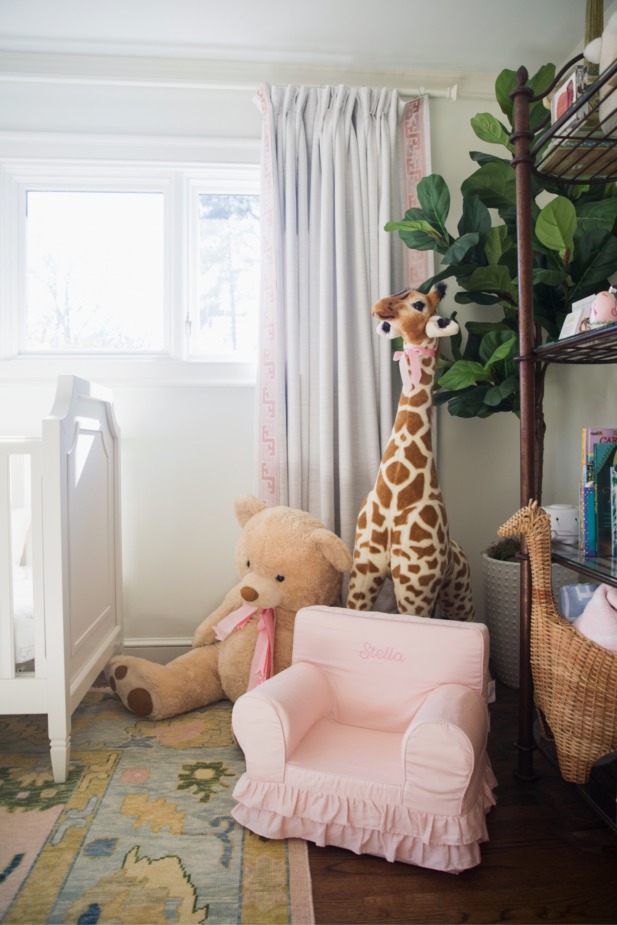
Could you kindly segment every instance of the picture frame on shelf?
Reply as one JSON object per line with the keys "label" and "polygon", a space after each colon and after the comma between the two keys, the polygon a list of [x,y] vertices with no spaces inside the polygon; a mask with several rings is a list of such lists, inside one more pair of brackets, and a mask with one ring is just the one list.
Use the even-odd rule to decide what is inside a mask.
{"label": "picture frame on shelf", "polygon": [[578,334],[584,329],[584,325],[589,319],[592,305],[596,295],[592,295],[573,303],[571,312],[566,317],[561,329],[559,336],[559,340]]}

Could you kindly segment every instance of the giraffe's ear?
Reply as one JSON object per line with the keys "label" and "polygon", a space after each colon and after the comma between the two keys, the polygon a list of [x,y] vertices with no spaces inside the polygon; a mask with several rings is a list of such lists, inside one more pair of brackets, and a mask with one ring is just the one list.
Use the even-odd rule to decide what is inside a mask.
{"label": "giraffe's ear", "polygon": [[447,287],[445,283],[440,281],[429,291],[428,297],[434,309],[441,301],[446,293]]}

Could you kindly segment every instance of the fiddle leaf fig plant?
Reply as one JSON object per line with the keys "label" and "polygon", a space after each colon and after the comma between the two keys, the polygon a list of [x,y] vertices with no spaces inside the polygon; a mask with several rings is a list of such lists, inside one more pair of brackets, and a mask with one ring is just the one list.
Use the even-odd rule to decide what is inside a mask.
{"label": "fiddle leaf fig plant", "polygon": [[[505,148],[505,156],[472,151],[470,157],[478,167],[461,185],[462,213],[454,232],[450,220],[451,195],[444,178],[435,173],[422,179],[417,186],[419,206],[408,210],[401,221],[387,222],[385,230],[397,232],[405,244],[412,249],[433,251],[440,257],[440,272],[415,287],[427,292],[437,281],[454,278],[459,288],[454,297],[456,304],[486,306],[486,321],[468,320],[463,326],[466,334],[451,338],[451,358],[441,359],[434,402],[447,405],[450,414],[462,417],[487,417],[498,412],[519,412],[520,398],[518,367],[518,281],[515,174],[512,163],[513,104],[509,94],[515,87],[515,72],[504,69],[495,84],[496,99],[509,127],[490,113],[479,113],[470,122],[479,139]],[[572,303],[606,288],[617,267],[617,196],[614,183],[603,185],[578,185],[532,174],[532,201],[533,297],[535,317],[546,339],[556,339]],[[547,64],[529,82],[536,96],[545,92],[554,78],[555,65]],[[530,126],[534,131],[546,120],[547,111],[540,100],[530,105]]]}

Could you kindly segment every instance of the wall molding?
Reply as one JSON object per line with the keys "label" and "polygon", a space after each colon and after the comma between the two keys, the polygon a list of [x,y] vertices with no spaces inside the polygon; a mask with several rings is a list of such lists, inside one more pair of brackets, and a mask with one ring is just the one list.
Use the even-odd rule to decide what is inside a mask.
{"label": "wall molding", "polygon": [[322,85],[327,84],[345,84],[351,86],[371,86],[399,89],[402,96],[430,95],[454,100],[458,98],[493,98],[495,74],[441,70],[363,70],[339,64],[310,63],[306,61],[243,61],[100,53],[89,55],[81,53],[57,53],[10,50],[0,52],[0,81],[29,83],[126,86],[211,92],[254,93],[262,83]]}

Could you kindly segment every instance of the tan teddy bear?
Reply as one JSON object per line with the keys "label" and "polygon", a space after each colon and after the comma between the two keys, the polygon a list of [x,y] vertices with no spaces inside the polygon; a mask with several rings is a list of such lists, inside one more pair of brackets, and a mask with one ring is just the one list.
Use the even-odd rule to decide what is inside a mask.
{"label": "tan teddy bear", "polygon": [[336,605],[340,600],[343,575],[351,567],[351,554],[345,543],[316,519],[302,511],[282,506],[269,508],[252,495],[245,495],[236,499],[234,512],[243,530],[236,548],[236,566],[241,579],[228,593],[219,607],[203,621],[194,634],[191,650],[164,666],[136,657],[122,655],[112,658],[106,669],[107,681],[126,707],[137,715],[155,720],[173,716],[225,698],[234,701],[248,689],[267,677],[286,668],[291,660],[295,613],[303,607],[317,604]]}

